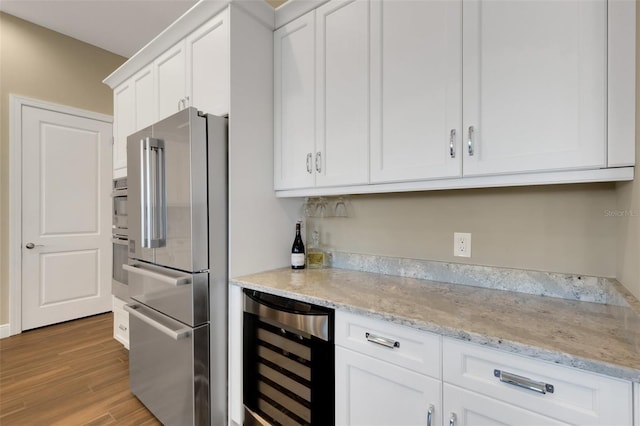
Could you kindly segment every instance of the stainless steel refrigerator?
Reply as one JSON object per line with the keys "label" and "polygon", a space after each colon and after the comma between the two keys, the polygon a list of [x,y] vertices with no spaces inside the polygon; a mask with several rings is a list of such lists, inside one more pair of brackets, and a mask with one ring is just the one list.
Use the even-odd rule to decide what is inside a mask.
{"label": "stainless steel refrigerator", "polygon": [[187,108],[127,138],[127,152],[129,220],[128,265],[124,266],[128,273],[130,296],[135,302],[125,307],[130,314],[130,383],[132,392],[164,425],[227,425],[227,419],[227,197],[227,122],[225,118],[202,114],[193,108]]}

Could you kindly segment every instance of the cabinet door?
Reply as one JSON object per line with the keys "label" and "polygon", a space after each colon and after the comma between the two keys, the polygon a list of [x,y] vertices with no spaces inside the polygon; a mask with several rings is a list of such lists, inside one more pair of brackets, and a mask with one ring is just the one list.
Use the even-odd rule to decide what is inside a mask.
{"label": "cabinet door", "polygon": [[154,61],[157,110],[157,120],[161,120],[185,107],[186,97],[186,70],[185,47],[185,41],[183,40],[165,52]]}
{"label": "cabinet door", "polygon": [[134,90],[131,79],[118,86],[114,91],[114,100],[113,149],[113,178],[122,177],[127,176],[127,161],[126,150],[127,136],[135,131],[134,104]]}
{"label": "cabinet door", "polygon": [[463,55],[464,59],[463,82],[463,119],[465,143],[464,174],[469,176],[547,170],[597,168],[606,165],[606,52],[607,21],[606,0],[524,1],[498,0],[470,0],[465,2],[463,10]]}
{"label": "cabinet door", "polygon": [[317,186],[326,186],[364,184],[368,183],[369,171],[369,0],[345,1],[340,0],[330,2],[316,9],[317,84],[316,125],[317,132],[314,164]]}
{"label": "cabinet door", "polygon": [[449,177],[456,177],[461,175],[462,69],[461,18],[462,0],[432,2],[398,1],[376,1],[371,3],[372,64],[371,69],[371,182],[376,183]]}
{"label": "cabinet door", "polygon": [[496,426],[500,425],[527,426],[551,426],[568,425],[568,423],[563,423],[536,413],[498,401],[464,389],[445,383],[443,387],[443,399],[444,403],[443,414],[445,422],[452,426]]}
{"label": "cabinet door", "polygon": [[229,69],[230,65],[229,58],[229,13],[227,9],[206,23],[186,38],[187,58],[187,92],[189,96],[189,105],[195,107],[199,110],[208,113],[221,116],[229,113]]}
{"label": "cabinet door", "polygon": [[336,359],[335,384],[336,416],[336,425],[388,426],[415,425],[429,425],[428,420],[429,405],[433,406],[430,426],[440,425],[442,420],[441,403],[441,382],[383,361],[337,346],[335,350]]}
{"label": "cabinet door", "polygon": [[315,41],[315,10],[274,31],[274,100],[275,104],[274,119],[274,189],[287,189],[312,187],[315,182],[311,160],[315,151]]}
{"label": "cabinet door", "polygon": [[135,75],[132,79],[132,83],[134,87],[135,97],[135,127],[134,132],[153,124],[156,120],[153,66],[154,65],[150,64]]}

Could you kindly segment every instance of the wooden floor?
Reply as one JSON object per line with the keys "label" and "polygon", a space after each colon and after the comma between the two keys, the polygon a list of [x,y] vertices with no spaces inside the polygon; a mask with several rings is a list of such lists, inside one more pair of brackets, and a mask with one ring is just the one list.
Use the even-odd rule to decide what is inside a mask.
{"label": "wooden floor", "polygon": [[160,424],[129,390],[128,351],[112,337],[113,314],[109,313],[25,332],[21,334],[0,340],[0,426],[21,425],[153,425]]}

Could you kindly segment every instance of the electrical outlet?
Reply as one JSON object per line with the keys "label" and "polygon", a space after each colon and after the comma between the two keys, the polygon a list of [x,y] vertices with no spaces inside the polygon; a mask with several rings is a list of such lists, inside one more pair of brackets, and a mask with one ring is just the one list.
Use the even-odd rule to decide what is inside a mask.
{"label": "electrical outlet", "polygon": [[454,232],[454,256],[463,257],[471,257],[471,233],[460,233]]}

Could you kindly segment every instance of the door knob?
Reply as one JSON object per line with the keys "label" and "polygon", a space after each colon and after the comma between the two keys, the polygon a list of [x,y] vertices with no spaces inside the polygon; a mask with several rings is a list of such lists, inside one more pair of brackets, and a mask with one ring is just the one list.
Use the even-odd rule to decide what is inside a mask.
{"label": "door knob", "polygon": [[24,246],[28,249],[32,249],[36,247],[40,247],[43,245],[37,245],[33,243],[28,243]]}

